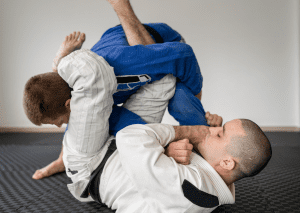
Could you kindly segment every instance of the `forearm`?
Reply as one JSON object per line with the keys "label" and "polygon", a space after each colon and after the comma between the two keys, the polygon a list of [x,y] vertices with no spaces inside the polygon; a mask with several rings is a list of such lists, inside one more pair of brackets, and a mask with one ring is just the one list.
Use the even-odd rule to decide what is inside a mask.
{"label": "forearm", "polygon": [[155,42],[152,38],[148,32],[141,23],[135,14],[128,0],[123,0],[119,1],[115,2],[117,3],[112,3],[112,5],[120,21],[126,35],[129,45],[132,46],[140,44],[144,45],[155,44]]}
{"label": "forearm", "polygon": [[184,139],[189,139],[189,135],[191,135],[192,127],[193,126],[173,126],[173,127],[175,131],[175,137],[174,141],[176,141]]}
{"label": "forearm", "polygon": [[196,147],[198,143],[205,140],[205,139],[209,133],[209,130],[207,126],[199,125],[195,125],[197,126],[173,126],[173,127],[175,131],[175,137],[174,141],[176,141],[184,139],[188,139],[191,144],[195,147],[196,144]]}

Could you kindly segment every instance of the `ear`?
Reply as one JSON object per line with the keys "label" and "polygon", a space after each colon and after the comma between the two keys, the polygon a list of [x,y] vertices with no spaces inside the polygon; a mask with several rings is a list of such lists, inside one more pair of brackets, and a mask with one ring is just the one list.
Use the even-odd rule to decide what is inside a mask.
{"label": "ear", "polygon": [[220,165],[223,169],[228,170],[229,170],[229,171],[234,169],[236,164],[236,163],[232,157],[230,156],[223,158],[220,163]]}
{"label": "ear", "polygon": [[65,102],[65,106],[70,110],[70,103],[71,99],[69,99]]}

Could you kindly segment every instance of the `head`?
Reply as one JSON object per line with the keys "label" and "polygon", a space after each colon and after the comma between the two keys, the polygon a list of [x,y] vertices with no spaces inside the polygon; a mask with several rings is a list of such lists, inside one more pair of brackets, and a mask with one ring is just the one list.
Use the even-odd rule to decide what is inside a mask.
{"label": "head", "polygon": [[24,94],[23,99],[23,106],[25,113],[30,121],[36,125],[47,124],[54,124],[60,127],[64,123],[68,123],[70,112],[71,89],[68,85],[57,73],[53,72],[41,74],[32,77],[28,80],[25,86]]}
{"label": "head", "polygon": [[205,140],[197,145],[198,150],[202,155],[215,169],[218,173],[233,180],[233,182],[245,177],[250,177],[256,175],[266,166],[270,159],[272,154],[272,151],[270,143],[268,139],[258,125],[251,121],[246,119],[236,119],[226,123],[223,127],[209,127],[208,130],[209,130]]}

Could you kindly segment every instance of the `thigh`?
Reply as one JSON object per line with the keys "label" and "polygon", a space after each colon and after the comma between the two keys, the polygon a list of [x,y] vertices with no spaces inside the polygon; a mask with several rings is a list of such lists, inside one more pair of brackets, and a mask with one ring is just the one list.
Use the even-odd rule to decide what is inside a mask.
{"label": "thigh", "polygon": [[135,94],[131,95],[129,99],[125,102],[123,106],[130,111],[136,114],[142,118],[145,122],[150,123],[160,123],[164,114],[165,110],[168,105],[169,101],[173,96],[175,92],[176,79],[173,75],[169,74],[161,79],[153,82],[153,83],[142,86]]}

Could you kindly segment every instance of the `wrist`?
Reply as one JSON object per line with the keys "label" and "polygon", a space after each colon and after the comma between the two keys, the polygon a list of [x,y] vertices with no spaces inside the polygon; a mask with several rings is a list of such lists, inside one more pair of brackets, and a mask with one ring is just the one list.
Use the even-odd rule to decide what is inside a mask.
{"label": "wrist", "polygon": [[175,131],[175,137],[174,141],[182,140],[183,139],[189,139],[191,131],[192,126],[173,126],[173,127]]}

